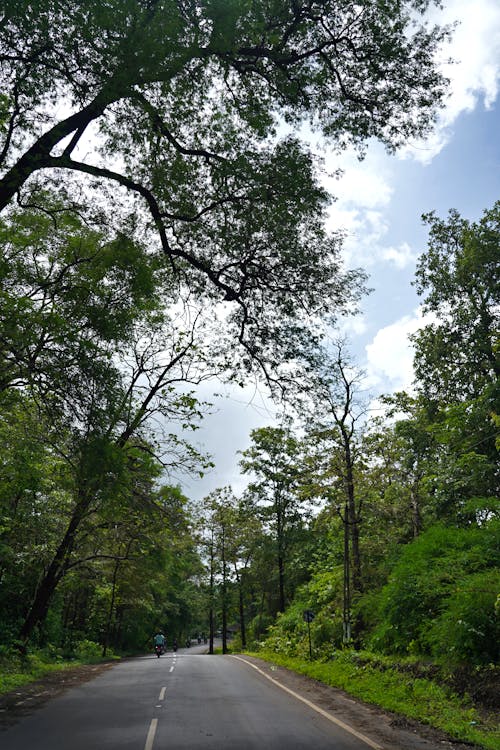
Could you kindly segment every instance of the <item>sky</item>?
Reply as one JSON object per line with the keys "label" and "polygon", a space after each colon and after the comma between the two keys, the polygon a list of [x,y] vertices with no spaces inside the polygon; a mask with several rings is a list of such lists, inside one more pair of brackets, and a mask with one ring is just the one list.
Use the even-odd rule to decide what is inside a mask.
{"label": "sky", "polygon": [[[457,209],[464,218],[475,221],[500,198],[500,0],[443,0],[443,10],[433,9],[431,19],[440,23],[459,22],[443,57],[454,59],[452,65],[444,64],[445,73],[450,79],[450,95],[433,134],[425,141],[410,143],[399,153],[389,156],[379,143],[370,143],[365,160],[360,163],[354,153],[346,153],[342,157],[324,152],[327,170],[342,167],[343,177],[326,185],[336,197],[327,220],[332,229],[343,228],[347,233],[344,250],[347,267],[363,267],[367,272],[372,293],[363,300],[361,314],[345,321],[342,332],[348,337],[349,347],[358,364],[366,371],[366,381],[374,400],[381,394],[412,387],[412,351],[408,336],[425,323],[420,308],[421,301],[412,285],[418,256],[426,249],[427,230],[421,219],[422,214],[432,211],[444,219],[451,208]],[[212,455],[216,467],[201,479],[181,478],[182,489],[192,500],[198,500],[216,488],[231,485],[236,493],[241,492],[247,482],[238,471],[238,452],[250,446],[250,429],[274,424],[274,408],[262,391],[250,386],[243,389],[228,390],[225,397],[216,399],[215,409],[197,433],[197,445]],[[199,395],[213,401],[214,384],[205,384]]]}

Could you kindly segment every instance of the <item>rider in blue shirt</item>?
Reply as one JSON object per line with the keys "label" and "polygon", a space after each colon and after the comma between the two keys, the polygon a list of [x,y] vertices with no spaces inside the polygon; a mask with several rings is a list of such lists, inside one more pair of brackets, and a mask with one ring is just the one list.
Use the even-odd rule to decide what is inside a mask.
{"label": "rider in blue shirt", "polygon": [[156,635],[154,637],[154,645],[156,646],[160,645],[164,650],[166,644],[166,640],[164,636],[161,632],[162,631],[158,631]]}

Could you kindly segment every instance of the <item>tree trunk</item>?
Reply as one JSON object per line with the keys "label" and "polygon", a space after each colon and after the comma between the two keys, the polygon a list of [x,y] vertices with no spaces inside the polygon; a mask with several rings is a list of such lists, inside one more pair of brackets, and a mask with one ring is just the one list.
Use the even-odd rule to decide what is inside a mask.
{"label": "tree trunk", "polygon": [[412,525],[413,537],[416,538],[419,536],[422,530],[422,523],[420,505],[420,499],[418,491],[418,479],[413,484],[411,490],[411,498],[412,520]]}
{"label": "tree trunk", "polygon": [[103,643],[102,656],[105,657],[107,652],[107,647],[108,647],[112,621],[115,601],[116,591],[116,587],[118,571],[120,566],[120,561],[116,560],[113,572],[112,581],[112,592],[107,619],[106,628],[104,635]]}
{"label": "tree trunk", "polygon": [[58,584],[65,574],[70,555],[74,547],[77,531],[89,505],[89,500],[85,497],[81,497],[75,507],[65,534],[49,566],[45,575],[38,586],[32,603],[20,631],[20,639],[25,642],[29,640],[36,626],[45,619],[51,599]]}
{"label": "tree trunk", "polygon": [[352,586],[354,591],[358,592],[362,592],[361,560],[359,542],[359,517],[356,509],[353,460],[349,437],[342,429],[343,434],[346,475],[346,483],[348,511],[347,523],[351,540],[352,554]]}
{"label": "tree trunk", "polygon": [[214,612],[214,556],[213,533],[212,531],[212,536],[210,548],[210,573],[209,596],[210,605],[209,606],[209,654],[214,654]]}
{"label": "tree trunk", "polygon": [[283,514],[281,506],[281,500],[278,496],[276,500],[276,513],[277,535],[278,561],[279,587],[279,612],[285,612],[285,581],[284,558],[284,554],[283,549],[284,545]]}
{"label": "tree trunk", "polygon": [[283,613],[285,610],[285,583],[284,566],[284,562],[282,554],[280,553],[278,558],[279,578],[279,611]]}
{"label": "tree trunk", "polygon": [[351,641],[351,581],[350,558],[350,535],[349,528],[350,524],[349,517],[349,503],[346,501],[343,520],[344,526],[344,537],[343,594],[343,644],[348,645]]}
{"label": "tree trunk", "polygon": [[246,648],[246,633],[245,616],[244,605],[243,590],[241,578],[237,573],[237,578],[239,601],[239,609],[240,631],[241,644],[242,648]]}
{"label": "tree trunk", "polygon": [[222,531],[222,574],[223,572],[222,581],[222,648],[223,654],[227,654],[227,566],[226,561],[225,538],[225,530],[223,526]]}

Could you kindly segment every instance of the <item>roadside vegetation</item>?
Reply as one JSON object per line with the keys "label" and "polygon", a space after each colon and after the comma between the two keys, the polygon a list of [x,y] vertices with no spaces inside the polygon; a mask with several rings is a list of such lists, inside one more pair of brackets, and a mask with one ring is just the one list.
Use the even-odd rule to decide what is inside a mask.
{"label": "roadside vegetation", "polygon": [[[446,216],[425,215],[429,239],[417,262],[414,284],[421,299],[422,325],[413,336],[415,381],[408,392],[369,395],[365,378],[338,323],[358,310],[369,280],[363,268],[345,268],[342,227],[329,231],[329,202],[316,156],[298,138],[282,135],[312,124],[334,153],[378,139],[391,151],[428,133],[446,96],[447,82],[436,67],[436,55],[449,31],[416,20],[429,2],[247,1],[207,1],[139,0],[20,0],[8,3],[0,21],[0,648],[2,691],[70,663],[144,651],[159,628],[170,646],[204,633],[213,652],[215,632],[222,632],[222,653],[235,632],[240,646],[315,672],[367,700],[419,717],[477,742],[480,706],[493,713],[500,657],[500,502],[499,275],[500,201],[474,221],[451,209]],[[179,482],[201,477],[214,466],[195,436],[211,406],[202,397],[220,389],[258,386],[277,404],[278,419],[252,431],[239,459],[241,494],[222,486],[195,503]],[[464,679],[437,681],[447,673]],[[455,705],[447,689],[462,696]]]}
{"label": "roadside vegetation", "polygon": [[66,653],[62,650],[52,649],[37,649],[26,654],[21,654],[19,649],[0,647],[0,694],[7,693],[55,672],[60,672],[86,664],[96,664],[118,658],[110,652],[105,660],[102,656],[102,648],[97,644],[89,641],[85,641],[76,645],[73,653]]}
{"label": "roadside vegetation", "polygon": [[431,678],[414,676],[421,668],[416,660],[398,660],[380,657],[366,652],[340,651],[327,660],[310,661],[304,658],[290,657],[264,650],[260,650],[253,655],[272,663],[308,676],[327,685],[344,690],[350,695],[367,703],[371,703],[406,718],[427,724],[443,731],[455,740],[471,743],[488,750],[497,750],[500,745],[500,729],[495,711],[479,710],[466,695],[460,695],[451,688]]}

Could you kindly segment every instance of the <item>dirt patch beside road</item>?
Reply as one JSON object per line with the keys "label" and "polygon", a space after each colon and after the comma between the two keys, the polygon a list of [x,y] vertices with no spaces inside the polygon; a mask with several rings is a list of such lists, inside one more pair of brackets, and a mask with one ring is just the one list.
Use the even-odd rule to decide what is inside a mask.
{"label": "dirt patch beside road", "polygon": [[49,700],[59,695],[66,690],[90,680],[113,666],[117,662],[107,662],[102,664],[92,665],[83,665],[53,672],[34,682],[18,687],[13,690],[0,696],[0,730],[9,727],[44,704]]}

